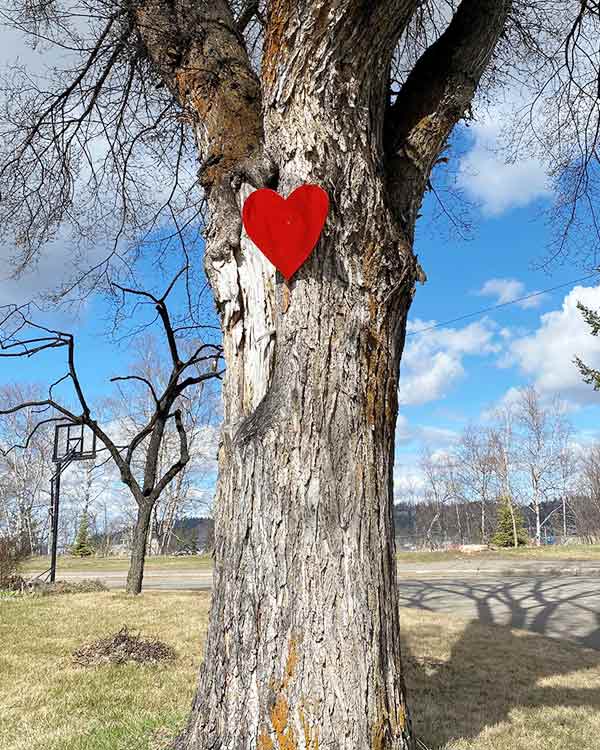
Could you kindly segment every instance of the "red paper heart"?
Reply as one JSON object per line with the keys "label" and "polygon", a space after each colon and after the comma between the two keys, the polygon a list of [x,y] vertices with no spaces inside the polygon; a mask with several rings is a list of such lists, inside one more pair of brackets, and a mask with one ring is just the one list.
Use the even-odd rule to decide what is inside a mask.
{"label": "red paper heart", "polygon": [[271,189],[260,189],[249,195],[244,204],[242,213],[243,223],[249,237],[288,281],[310,255],[317,243],[323,228],[329,208],[329,199],[327,193],[318,185],[302,185],[291,193],[287,200]]}

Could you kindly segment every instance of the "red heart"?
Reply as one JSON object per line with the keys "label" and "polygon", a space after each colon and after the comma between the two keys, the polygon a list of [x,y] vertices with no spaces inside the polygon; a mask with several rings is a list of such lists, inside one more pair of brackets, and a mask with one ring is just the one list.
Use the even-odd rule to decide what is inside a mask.
{"label": "red heart", "polygon": [[244,204],[242,213],[243,223],[249,237],[288,281],[307,259],[317,244],[325,222],[329,206],[329,199],[326,191],[316,185],[302,185],[291,193],[287,200],[271,189],[260,189],[249,195]]}

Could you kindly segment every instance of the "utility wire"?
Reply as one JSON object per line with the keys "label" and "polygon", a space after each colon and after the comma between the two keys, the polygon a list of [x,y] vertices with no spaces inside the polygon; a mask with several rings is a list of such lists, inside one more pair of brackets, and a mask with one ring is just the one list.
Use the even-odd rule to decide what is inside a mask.
{"label": "utility wire", "polygon": [[485,308],[454,318],[412,331],[406,333],[407,337],[423,333],[476,316],[480,316],[486,313],[530,299],[548,293],[561,289],[597,276],[598,272],[549,288]]}

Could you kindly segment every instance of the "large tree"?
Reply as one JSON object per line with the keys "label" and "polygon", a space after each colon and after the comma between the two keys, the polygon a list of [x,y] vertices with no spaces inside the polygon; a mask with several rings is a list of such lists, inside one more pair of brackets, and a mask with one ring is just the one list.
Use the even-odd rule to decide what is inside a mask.
{"label": "large tree", "polygon": [[[15,88],[6,116],[0,219],[22,243],[15,262],[25,265],[68,224],[87,240],[86,227],[115,228],[113,250],[83,280],[89,284],[112,272],[127,239],[155,237],[161,214],[184,242],[200,202],[187,178],[194,148],[202,161],[199,180],[208,212],[204,263],[220,316],[227,365],[217,498],[214,590],[206,651],[189,725],[179,742],[181,748],[339,749],[413,747],[401,665],[392,516],[392,478],[399,367],[408,312],[421,272],[414,249],[415,225],[436,165],[456,124],[469,112],[482,79],[491,98],[508,82],[531,86],[534,117],[520,117],[518,145],[529,151],[536,147],[552,158],[562,195],[556,210],[576,228],[596,211],[592,200],[583,214],[578,206],[594,192],[589,176],[596,153],[598,3],[591,0],[256,0],[83,0],[84,13],[70,19],[71,6],[15,0],[10,22],[40,39],[58,41],[66,52],[79,51],[67,82]],[[243,233],[239,210],[253,189],[270,186],[285,196],[302,183],[318,183],[330,194],[331,210],[318,248],[288,285]],[[112,184],[109,211],[101,199]],[[153,180],[163,167],[170,181]],[[88,14],[90,27],[82,31],[81,15]]]}

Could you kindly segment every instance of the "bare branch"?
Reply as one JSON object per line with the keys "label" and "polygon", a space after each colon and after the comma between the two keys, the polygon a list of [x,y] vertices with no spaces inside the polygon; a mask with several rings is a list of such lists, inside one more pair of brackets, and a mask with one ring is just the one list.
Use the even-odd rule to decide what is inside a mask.
{"label": "bare branch", "polygon": [[385,125],[385,143],[391,187],[400,218],[407,228],[413,227],[421,198],[434,163],[443,148],[450,133],[470,105],[475,91],[503,32],[511,5],[511,0],[462,0],[447,29],[424,53],[411,71],[387,114]]}
{"label": "bare branch", "polygon": [[185,466],[188,462],[190,458],[186,431],[184,427],[180,410],[176,410],[173,414],[180,442],[180,456],[178,461],[171,466],[159,481],[153,491],[158,498],[166,487]]}
{"label": "bare branch", "polygon": [[150,57],[174,96],[196,124],[204,160],[201,181],[207,191],[220,183],[224,175],[240,165],[260,149],[262,144],[261,99],[258,81],[250,65],[245,47],[229,6],[225,0],[198,3],[182,0],[172,5],[156,0],[149,0],[139,3],[136,11],[137,27]]}
{"label": "bare branch", "polygon": [[154,401],[158,404],[158,398],[151,382],[145,378],[135,375],[128,376],[119,376],[111,378],[109,382],[128,381],[133,380],[141,382],[145,384],[149,389],[153,397]]}

